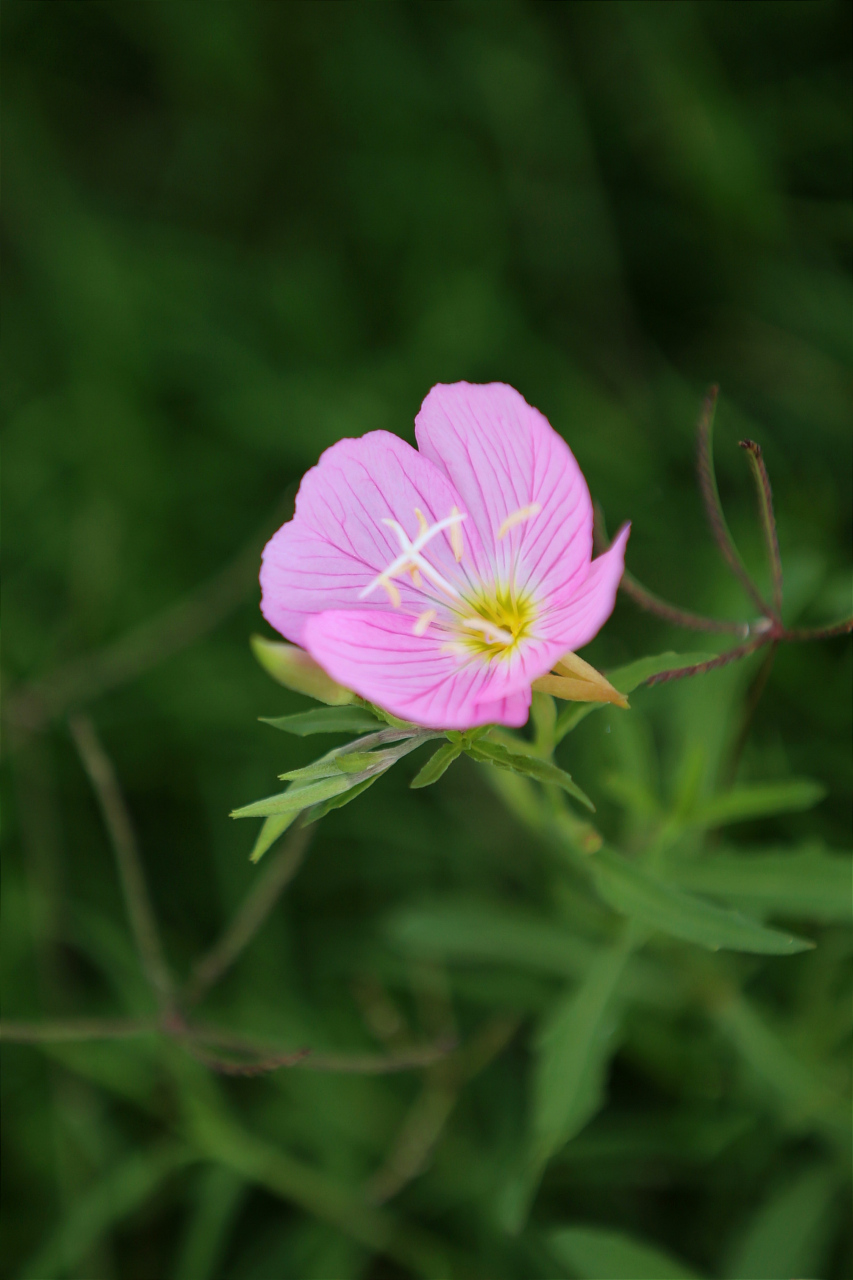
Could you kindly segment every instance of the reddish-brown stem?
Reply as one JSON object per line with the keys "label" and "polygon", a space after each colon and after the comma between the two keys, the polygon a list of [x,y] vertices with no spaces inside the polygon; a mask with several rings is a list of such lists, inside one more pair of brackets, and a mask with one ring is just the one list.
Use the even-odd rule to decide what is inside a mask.
{"label": "reddish-brown stem", "polygon": [[780,637],[786,641],[799,642],[826,639],[847,634],[853,631],[853,616],[825,627],[785,629]]}
{"label": "reddish-brown stem", "polygon": [[638,606],[672,624],[689,630],[735,634],[745,636],[749,631],[749,624],[736,621],[710,619],[670,604],[641,585],[633,575],[626,571],[620,583],[620,590],[630,597]]}
{"label": "reddish-brown stem", "polygon": [[692,666],[665,671],[649,678],[645,683],[649,686],[696,675],[704,674],[747,656],[770,642],[775,638],[769,630],[765,634],[759,635],[746,643],[705,662]]}
{"label": "reddish-brown stem", "polygon": [[725,560],[757,608],[763,616],[773,616],[773,611],[763,599],[741,559],[727,525],[718,490],[713,461],[713,421],[719,387],[712,386],[705,397],[698,424],[697,467],[700,489],[713,536]]}
{"label": "reddish-brown stem", "polygon": [[[693,630],[736,634],[745,637],[749,632],[749,624],[736,621],[711,619],[691,612],[671,604],[644,587],[627,569],[623,574],[619,589],[631,598],[640,607],[674,625]],[[603,511],[597,500],[593,506],[593,535],[595,550],[599,555],[608,550],[610,543]]]}
{"label": "reddish-brown stem", "polygon": [[775,616],[780,619],[783,599],[783,575],[770,482],[760,447],[756,442],[747,439],[739,442],[741,448],[746,451],[757,488],[762,527],[765,539],[772,578],[772,585]]}
{"label": "reddish-brown stem", "polygon": [[[305,1047],[277,1053],[269,1044],[213,1027],[187,1024],[178,1012],[172,1011],[159,1021],[94,1019],[63,1020],[28,1023],[0,1022],[0,1040],[13,1043],[30,1044],[62,1043],[99,1039],[115,1039],[157,1034],[176,1040],[189,1052],[212,1069],[228,1075],[252,1076],[283,1068],[299,1066],[312,1071],[364,1074],[385,1074],[431,1066],[456,1049],[456,1041],[448,1037],[424,1045],[406,1046],[389,1055],[319,1053]],[[223,1057],[217,1050],[233,1056]]]}
{"label": "reddish-brown stem", "polygon": [[8,1021],[0,1023],[0,1040],[25,1044],[64,1043],[90,1040],[131,1038],[142,1035],[158,1033],[161,1029],[158,1023],[153,1021],[115,1019],[71,1019],[29,1023]]}

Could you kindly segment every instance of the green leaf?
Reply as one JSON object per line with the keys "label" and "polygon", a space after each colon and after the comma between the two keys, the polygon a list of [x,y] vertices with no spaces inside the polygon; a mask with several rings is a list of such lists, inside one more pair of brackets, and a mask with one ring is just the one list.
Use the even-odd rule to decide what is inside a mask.
{"label": "green leaf", "polygon": [[255,634],[250,641],[253,652],[262,667],[279,683],[292,690],[306,695],[333,706],[348,704],[356,701],[356,694],[333,681],[308,653],[296,646],[282,642],[271,641]]}
{"label": "green leaf", "polygon": [[810,846],[797,851],[777,851],[717,854],[700,860],[672,861],[667,868],[667,875],[685,889],[722,897],[758,911],[829,922],[849,922],[853,913],[853,865],[849,857],[830,853],[818,846]]}
{"label": "green leaf", "polygon": [[409,953],[434,959],[504,965],[513,965],[563,976],[576,977],[585,973],[593,953],[591,948],[573,933],[532,912],[486,904],[453,901],[408,909],[391,917],[387,926],[389,936]]}
{"label": "green leaf", "polygon": [[282,834],[289,828],[298,816],[299,810],[289,813],[273,815],[266,818],[260,830],[250,855],[251,863],[257,863],[277,839]]}
{"label": "green leaf", "polygon": [[313,806],[305,814],[303,821],[306,826],[318,820],[333,810],[348,804],[377,781],[383,775],[380,771],[370,777],[358,782],[346,791]]}
{"label": "green leaf", "polygon": [[355,785],[355,779],[339,774],[307,785],[293,785],[282,793],[252,803],[232,812],[230,817],[237,818],[276,815],[295,814],[306,808],[346,791]]}
{"label": "green leaf", "polygon": [[822,784],[810,779],[790,779],[782,782],[742,786],[713,797],[696,808],[685,820],[692,826],[710,828],[784,812],[799,811],[811,808],[825,796],[827,790]]}
{"label": "green leaf", "polygon": [[[620,1232],[588,1227],[570,1227],[548,1232],[547,1240],[552,1254],[574,1276],[582,1280],[697,1280],[698,1274],[695,1270],[656,1246]],[[752,1276],[753,1272],[742,1272],[742,1276]]]}
{"label": "green leaf", "polygon": [[186,1148],[170,1143],[133,1154],[113,1167],[89,1189],[75,1198],[66,1214],[35,1255],[22,1270],[22,1275],[40,1280],[56,1280],[78,1266],[99,1240],[152,1197],[163,1181],[173,1173],[198,1157]]}
{"label": "green leaf", "polygon": [[[389,729],[373,733],[330,751],[309,765],[279,775],[282,780],[306,782],[321,778],[333,777],[341,773],[355,773],[388,767],[421,743],[423,736],[408,730]],[[374,751],[367,749],[396,741],[402,738],[403,742],[384,750]]]}
{"label": "green leaf", "polygon": [[767,928],[746,916],[699,898],[661,880],[611,850],[603,849],[589,861],[600,894],[613,908],[651,928],[713,950],[726,949],[769,954],[791,954],[812,948],[814,943],[787,933]]}
{"label": "green leaf", "polygon": [[833,1202],[839,1189],[831,1168],[822,1166],[807,1170],[783,1186],[761,1205],[750,1222],[729,1259],[725,1274],[735,1280],[776,1280],[782,1276],[814,1276],[823,1273],[834,1217]]}
{"label": "green leaf", "polygon": [[343,706],[339,707],[317,708],[309,711],[281,717],[259,717],[262,722],[282,731],[300,736],[325,733],[359,734],[378,728],[381,723],[367,708],[356,706]]}
{"label": "green leaf", "polygon": [[602,951],[590,966],[582,982],[570,995],[559,1003],[540,1033],[536,1047],[537,1059],[534,1076],[533,1129],[534,1162],[540,1165],[585,1125],[602,1105],[606,1065],[616,1048],[615,1023],[611,1013],[612,1000],[630,952],[625,945]]}
{"label": "green leaf", "polygon": [[410,786],[414,789],[422,788],[433,784],[438,781],[450,765],[463,752],[460,744],[453,742],[447,742],[437,749],[411,782]]}
{"label": "green leaf", "polygon": [[595,811],[594,804],[577,785],[569,774],[550,761],[513,751],[498,743],[479,741],[465,749],[477,761],[488,763],[524,775],[530,776],[541,782],[556,785],[566,791],[591,811]]}
{"label": "green leaf", "polygon": [[786,1118],[798,1126],[805,1120],[819,1117],[830,1124],[844,1142],[849,1142],[849,1101],[841,1097],[835,1086],[825,1075],[822,1069],[793,1052],[786,1042],[768,1023],[764,1014],[743,996],[738,995],[720,1004],[714,1011],[715,1021],[736,1048],[743,1062],[749,1066],[761,1083],[763,1095],[769,1090],[782,1101]]}
{"label": "green leaf", "polygon": [[218,1261],[229,1245],[229,1237],[247,1189],[244,1181],[227,1168],[213,1164],[202,1169],[194,1193],[192,1206],[173,1275],[173,1280],[213,1280],[218,1270]]}
{"label": "green leaf", "polygon": [[559,1000],[539,1033],[535,1046],[536,1059],[533,1080],[533,1109],[529,1159],[504,1188],[498,1210],[506,1229],[516,1234],[522,1229],[544,1168],[551,1156],[586,1125],[603,1104],[607,1066],[617,1046],[613,997],[633,946],[627,938],[619,945],[596,954],[581,982],[569,996]]}
{"label": "green leaf", "polygon": [[699,653],[679,654],[669,651],[662,654],[645,657],[605,673],[611,684],[620,692],[626,694],[633,691],[653,676],[701,664],[711,660],[716,655],[708,653]]}

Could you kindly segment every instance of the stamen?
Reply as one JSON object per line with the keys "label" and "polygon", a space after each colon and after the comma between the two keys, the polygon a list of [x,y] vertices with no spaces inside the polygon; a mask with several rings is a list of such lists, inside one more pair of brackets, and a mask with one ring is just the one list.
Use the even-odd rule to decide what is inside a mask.
{"label": "stamen", "polygon": [[421,576],[416,564],[410,564],[408,570],[413,584],[416,588],[420,588],[423,585]]}
{"label": "stamen", "polygon": [[499,642],[509,646],[514,644],[515,638],[511,633],[488,621],[477,617],[461,619],[461,624],[468,629],[482,632],[487,642]]}
{"label": "stamen", "polygon": [[[452,524],[450,531],[450,540],[452,549],[457,563],[462,561],[464,551],[464,547],[462,531],[459,522]],[[463,518],[455,504],[452,510],[451,515],[456,517]]]}
{"label": "stamen", "polygon": [[419,508],[415,508],[415,514],[418,524],[419,537],[420,536],[427,532],[429,528],[428,522]]}
{"label": "stamen", "polygon": [[498,540],[502,540],[505,536],[512,528],[537,514],[541,511],[541,505],[535,502],[520,508],[504,519],[499,528],[497,536]]}
{"label": "stamen", "polygon": [[441,645],[439,651],[441,653],[448,653],[457,656],[468,657],[468,650],[464,644],[459,642],[448,642]]}
{"label": "stamen", "polygon": [[426,631],[433,620],[437,615],[437,611],[433,609],[425,611],[419,615],[413,627],[413,634],[417,636],[422,636]]}
{"label": "stamen", "polygon": [[401,604],[401,597],[398,587],[388,578],[386,577],[381,580],[381,584],[387,592],[390,602],[394,608],[399,608]]}

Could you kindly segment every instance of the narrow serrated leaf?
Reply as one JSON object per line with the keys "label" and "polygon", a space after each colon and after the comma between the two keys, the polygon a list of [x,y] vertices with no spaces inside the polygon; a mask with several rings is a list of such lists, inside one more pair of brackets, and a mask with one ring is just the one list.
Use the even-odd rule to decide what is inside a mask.
{"label": "narrow serrated leaf", "polygon": [[273,844],[292,824],[298,816],[299,811],[295,810],[289,813],[273,815],[266,818],[260,830],[250,855],[251,863],[257,863]]}
{"label": "narrow serrated leaf", "polygon": [[417,774],[410,784],[411,788],[418,789],[431,785],[438,781],[450,765],[462,752],[462,747],[459,743],[447,742],[437,749]]}
{"label": "narrow serrated leaf", "polygon": [[232,812],[230,816],[237,818],[288,814],[294,813],[349,790],[356,783],[356,779],[339,774],[313,783],[292,786],[282,793],[252,803]]}
{"label": "narrow serrated leaf", "polygon": [[317,708],[304,712],[281,717],[259,717],[262,722],[282,731],[299,736],[327,733],[334,734],[358,734],[378,728],[381,723],[366,707],[351,706]]}
{"label": "narrow serrated leaf", "polygon": [[364,779],[344,792],[311,807],[304,815],[303,824],[307,826],[323,817],[328,813],[349,803],[361,794],[378,780],[382,773],[376,773],[369,777]]}
{"label": "narrow serrated leaf", "polygon": [[583,980],[573,992],[558,1004],[540,1033],[536,1047],[537,1059],[534,1077],[533,1132],[534,1162],[541,1164],[585,1125],[600,1107],[603,1096],[605,1067],[615,1047],[614,1027],[611,1012],[613,996],[629,955],[627,947],[617,946],[599,954],[591,964]]}
{"label": "narrow serrated leaf", "polygon": [[476,760],[532,777],[541,782],[559,786],[591,811],[595,811],[594,804],[577,785],[569,774],[550,761],[513,751],[498,743],[479,741],[466,748],[469,754]]}
{"label": "narrow serrated leaf", "polygon": [[686,892],[654,876],[615,852],[604,848],[589,861],[600,895],[617,911],[649,927],[712,950],[726,949],[766,954],[791,954],[813,948],[812,942],[778,930],[767,928],[748,917]]}
{"label": "narrow serrated leaf", "polygon": [[707,858],[671,861],[666,874],[682,888],[724,898],[760,911],[823,921],[849,922],[853,913],[853,861],[848,857],[814,846],[798,850],[769,850],[764,852],[720,853]]}

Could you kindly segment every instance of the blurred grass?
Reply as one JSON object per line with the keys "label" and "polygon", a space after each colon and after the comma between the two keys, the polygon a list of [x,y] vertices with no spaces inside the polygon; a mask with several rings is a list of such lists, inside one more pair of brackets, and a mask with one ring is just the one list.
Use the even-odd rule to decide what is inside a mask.
{"label": "blurred grass", "polygon": [[[517,386],[569,440],[612,527],[632,519],[629,566],[652,590],[699,612],[750,617],[706,530],[693,475],[693,425],[706,384],[721,382],[716,451],[722,495],[736,540],[762,586],[767,580],[742,436],[760,441],[773,482],[790,623],[818,623],[851,611],[851,8],[838,0],[731,3],[352,3],[8,2],[4,7],[4,695],[65,672],[46,727],[10,726],[4,777],[3,1016],[149,1016],[152,1003],[136,967],[106,838],[65,722],[85,703],[102,734],[132,815],[171,963],[180,976],[218,934],[259,874],[246,862],[253,835],[226,812],[269,792],[276,775],[312,759],[312,744],[278,736],[255,718],[304,710],[305,702],[268,682],[246,643],[259,624],[252,551],[282,520],[282,503],[321,449],[340,437],[386,428],[410,440],[419,401],[435,381],[502,379]],[[417,1102],[430,1078],[280,1074],[219,1086],[155,1041],[5,1049],[5,1275],[190,1280],[470,1274],[527,1277],[593,1273],[566,1244],[562,1262],[548,1244],[555,1229],[620,1231],[710,1274],[778,1274],[777,1228],[798,1187],[811,1215],[791,1234],[791,1269],[839,1280],[853,1270],[848,1149],[823,1113],[798,1108],[815,1074],[842,1089],[849,1059],[849,930],[839,923],[803,926],[819,947],[798,957],[700,959],[691,982],[745,990],[710,1019],[680,993],[680,963],[664,947],[621,1031],[604,1111],[551,1162],[525,1233],[507,1237],[500,1215],[528,1124],[534,1022],[563,997],[566,976],[509,954],[503,966],[405,946],[388,923],[414,907],[520,908],[567,924],[587,946],[607,931],[606,914],[557,873],[546,845],[504,812],[469,761],[454,766],[434,791],[408,792],[415,760],[321,823],[303,869],[208,1005],[227,1026],[291,1044],[370,1053],[409,1029],[428,1039],[449,1009],[464,1040],[492,1016],[516,1016],[522,1029],[470,1082],[459,1084],[417,1176],[387,1211],[406,1223],[398,1249],[361,1190],[386,1165]],[[561,747],[561,760],[598,805],[601,830],[630,851],[649,829],[642,806],[621,807],[604,777],[623,774],[666,807],[711,797],[724,777],[755,661],[686,684],[637,691],[631,716],[591,715]],[[731,827],[732,849],[850,844],[850,645],[846,640],[780,649],[737,771],[743,785],[811,776],[828,789],[819,808]],[[705,648],[622,602],[585,657],[605,667],[670,648]],[[141,658],[115,672],[100,651],[189,597],[191,618],[150,633]],[[88,654],[95,684],[67,677]],[[566,953],[579,979],[591,961]]]}

